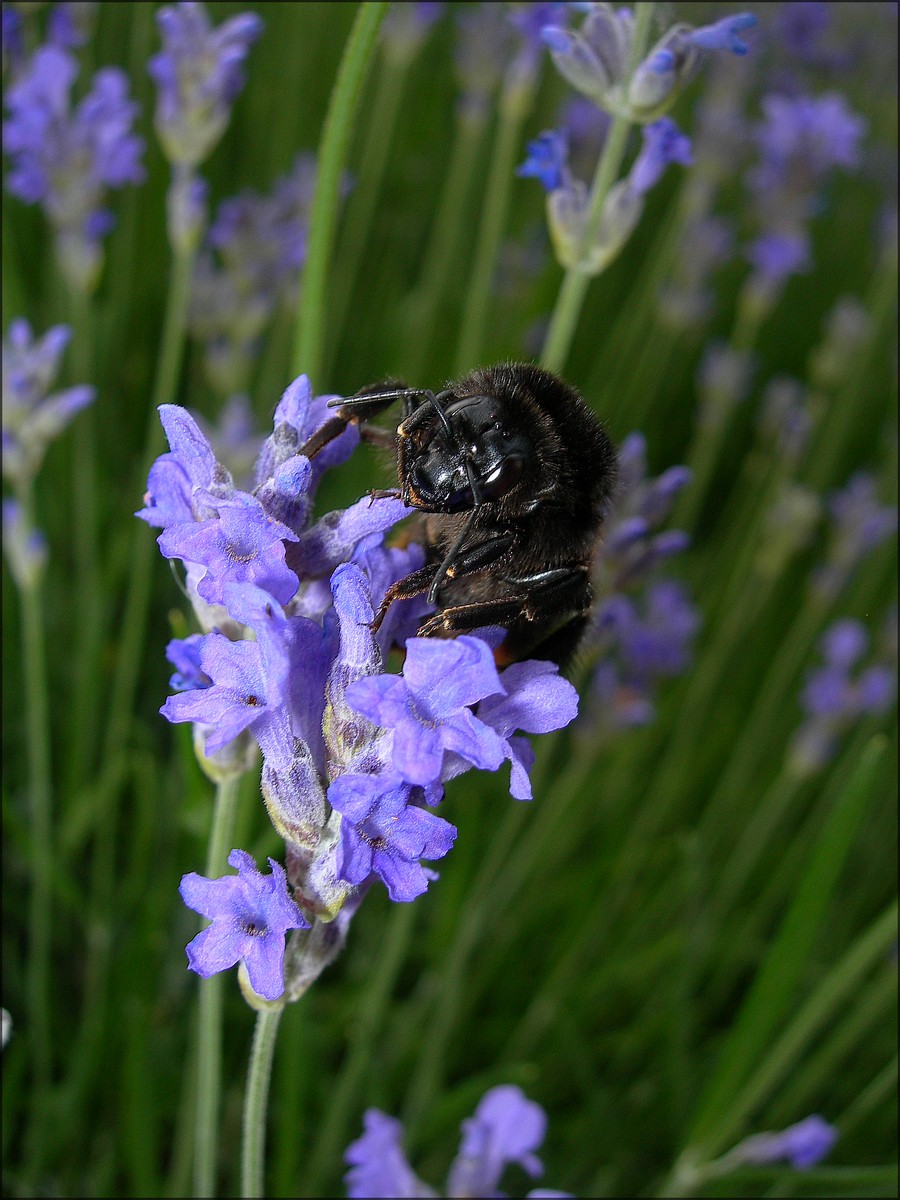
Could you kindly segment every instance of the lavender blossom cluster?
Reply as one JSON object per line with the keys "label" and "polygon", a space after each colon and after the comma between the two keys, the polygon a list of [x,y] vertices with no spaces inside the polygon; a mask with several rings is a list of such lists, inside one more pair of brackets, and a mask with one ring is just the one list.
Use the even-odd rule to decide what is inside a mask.
{"label": "lavender blossom cluster", "polygon": [[[187,591],[202,632],[169,644],[174,693],[160,710],[172,722],[192,722],[201,761],[212,779],[226,779],[247,770],[258,746],[262,752],[261,790],[273,825],[286,844],[286,868],[264,877],[246,853],[236,849],[228,860],[240,873],[217,880],[187,875],[181,889],[186,902],[214,921],[189,947],[190,967],[205,977],[242,961],[252,991],[266,1000],[294,999],[315,976],[306,957],[294,954],[284,983],[285,931],[308,928],[332,954],[360,897],[377,877],[393,901],[407,902],[422,894],[435,874],[420,862],[444,858],[457,836],[453,824],[431,811],[442,799],[445,782],[474,767],[492,772],[509,762],[511,795],[530,800],[531,745],[520,733],[541,733],[563,727],[577,715],[577,692],[552,663],[527,660],[498,671],[489,643],[476,635],[443,640],[414,636],[428,605],[418,598],[393,604],[376,634],[369,626],[389,586],[424,563],[424,551],[413,542],[404,548],[386,545],[385,534],[412,512],[398,498],[364,498],[349,508],[312,519],[314,493],[324,471],[349,457],[360,437],[352,426],[311,461],[298,451],[326,419],[328,396],[314,396],[308,379],[302,375],[285,391],[258,460],[253,491],[239,490],[188,411],[171,404],[159,410],[171,449],[153,464],[141,518],[158,529],[162,555],[184,563]],[[392,647],[406,647],[402,674],[386,673],[385,662]]]}

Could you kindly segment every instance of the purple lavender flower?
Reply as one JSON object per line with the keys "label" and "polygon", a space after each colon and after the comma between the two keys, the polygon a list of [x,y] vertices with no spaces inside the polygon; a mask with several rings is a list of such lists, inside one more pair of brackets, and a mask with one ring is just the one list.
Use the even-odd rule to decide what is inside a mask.
{"label": "purple lavender flower", "polygon": [[[478,1196],[500,1196],[497,1186],[506,1167],[513,1162],[534,1178],[544,1172],[535,1152],[544,1140],[547,1122],[543,1109],[514,1085],[499,1085],[485,1093],[473,1117],[463,1121],[460,1151],[451,1166],[445,1186],[439,1194],[420,1180],[409,1165],[402,1146],[403,1128],[400,1122],[373,1108],[364,1112],[364,1134],[347,1148],[345,1159],[351,1166],[345,1176],[347,1195],[352,1198],[413,1197],[436,1197],[443,1194],[451,1199]],[[566,1197],[571,1194],[547,1189],[535,1189],[527,1193],[528,1197]]]}
{"label": "purple lavender flower", "polygon": [[820,1116],[815,1114],[779,1132],[766,1132],[750,1136],[733,1149],[728,1156],[729,1161],[758,1165],[765,1165],[785,1161],[795,1168],[801,1170],[809,1169],[823,1160],[831,1150],[838,1137],[838,1131]]}
{"label": "purple lavender flower", "polygon": [[811,267],[810,242],[805,230],[782,233],[775,231],[760,236],[749,247],[747,257],[753,267],[762,285],[777,287],[794,274],[808,272]]}
{"label": "purple lavender flower", "polygon": [[199,497],[214,489],[223,499],[230,498],[234,491],[228,474],[217,461],[211,445],[192,416],[178,405],[163,405],[159,407],[160,419],[166,433],[171,450],[157,458],[149,473],[147,492],[144,497],[145,507],[134,514],[152,526],[164,529],[176,524],[207,519],[214,515],[216,509],[202,503]]}
{"label": "purple lavender flower", "polygon": [[897,512],[894,507],[878,504],[875,481],[870,474],[860,471],[851,476],[844,488],[832,492],[826,500],[832,521],[824,562],[813,574],[811,582],[814,591],[826,599],[834,598],[842,589],[858,565],[867,555],[897,530]]}
{"label": "purple lavender flower", "polygon": [[546,191],[553,191],[563,186],[567,170],[567,142],[564,134],[554,130],[542,132],[537,139],[528,142],[528,157],[516,170],[516,174],[521,177],[533,177],[538,179]]}
{"label": "purple lavender flower", "polygon": [[309,923],[289,894],[284,869],[270,858],[271,875],[265,876],[259,872],[251,856],[235,848],[228,856],[228,864],[238,869],[239,874],[212,880],[192,872],[183,876],[179,891],[186,905],[213,922],[189,943],[187,952],[190,969],[206,979],[240,962],[245,966],[253,992],[272,1002],[284,993],[283,967],[286,930],[309,928]]}
{"label": "purple lavender flower", "polygon": [[212,685],[212,681],[201,666],[201,650],[204,636],[200,634],[193,634],[183,639],[172,639],[166,647],[166,656],[170,663],[176,668],[176,672],[170,677],[169,684],[176,692],[181,692],[206,689]]}
{"label": "purple lavender flower", "polygon": [[89,40],[93,33],[99,4],[88,0],[73,0],[73,2],[56,3],[52,6],[48,23],[48,40],[54,44],[63,48],[70,49],[82,46]]}
{"label": "purple lavender flower", "polygon": [[628,175],[628,186],[635,195],[643,195],[656,184],[667,166],[673,163],[689,166],[692,162],[691,141],[670,118],[663,118],[642,127],[643,146]]}
{"label": "purple lavender flower", "polygon": [[599,606],[594,623],[593,636],[599,648],[600,660],[593,679],[593,692],[597,701],[591,714],[592,726],[598,719],[612,730],[645,725],[654,718],[653,693],[657,680],[681,674],[690,664],[693,640],[700,625],[700,615],[681,584],[671,580],[660,580],[648,589],[640,607],[623,595],[613,595]]}
{"label": "purple lavender flower", "polygon": [[575,718],[578,708],[578,693],[570,683],[560,676],[557,664],[535,660],[511,664],[499,677],[505,694],[489,696],[479,704],[476,713],[478,719],[495,730],[503,740],[505,756],[511,764],[510,793],[517,800],[530,800],[532,796],[529,773],[534,757],[530,744],[526,738],[512,736],[517,729],[530,733],[544,733],[563,728]]}
{"label": "purple lavender flower", "polygon": [[4,147],[13,162],[6,186],[27,204],[41,203],[54,230],[61,267],[72,287],[88,292],[96,285],[101,263],[101,241],[115,223],[111,212],[103,206],[107,189],[140,183],[145,176],[140,161],[145,142],[130,132],[139,108],[129,99],[127,75],[116,68],[105,68],[95,74],[90,91],[73,110],[69,96],[79,70],[75,59],[58,45],[39,48],[8,91],[5,99],[9,115],[3,126]]}
{"label": "purple lavender flower", "polygon": [[408,783],[429,785],[439,778],[446,752],[453,752],[481,769],[496,770],[504,759],[504,745],[498,733],[474,716],[470,707],[487,696],[504,692],[490,649],[481,639],[464,635],[451,640],[412,638],[407,641],[407,653],[402,676],[380,675],[357,680],[346,689],[348,704],[377,724],[394,731],[393,767]]}
{"label": "purple lavender flower", "polygon": [[244,83],[242,64],[252,44],[262,33],[262,20],[254,13],[239,14],[214,29],[202,3],[185,2],[159,9],[156,15],[163,42],[163,50],[151,59],[148,68],[158,88],[155,125],[169,162],[193,170],[206,159],[222,135],[229,121],[232,106]]}
{"label": "purple lavender flower", "polygon": [[328,798],[334,808],[342,814],[338,874],[351,884],[360,885],[374,872],[386,885],[391,901],[410,902],[427,890],[429,876],[420,864],[419,859],[437,860],[449,852],[456,837],[456,829],[448,822],[410,803],[411,786],[397,776],[379,775],[341,774],[330,784]]}
{"label": "purple lavender flower", "polygon": [[264,657],[259,643],[248,641],[234,642],[216,630],[203,636],[199,646],[199,670],[212,681],[211,686],[183,691],[169,697],[159,712],[173,723],[188,721],[208,727],[210,732],[205,745],[206,754],[211,755],[226,745],[246,729],[251,731],[268,718],[285,702],[289,662],[286,649],[274,655]]}
{"label": "purple lavender flower", "polygon": [[[276,408],[273,420],[273,432],[263,445],[255,471],[255,481],[257,486],[272,475],[277,466],[289,459],[332,415],[327,403],[337,397],[329,395],[314,396],[310,382],[306,375],[300,375],[285,390]],[[349,424],[346,429],[316,456],[312,463],[310,490],[314,491],[324,472],[346,461],[359,443],[360,437],[358,427]]]}
{"label": "purple lavender flower", "polygon": [[35,340],[29,322],[19,317],[12,321],[3,342],[2,365],[2,471],[5,478],[18,485],[33,479],[39,468],[48,445],[66,426],[77,412],[93,401],[96,389],[85,384],[49,394],[59,368],[62,355],[72,333],[66,326],[53,326],[42,338]]}
{"label": "purple lavender flower", "polygon": [[690,480],[690,470],[682,466],[671,467],[655,478],[647,478],[646,443],[642,434],[632,432],[619,446],[619,476],[617,488],[606,521],[604,538],[595,557],[593,575],[595,591],[598,596],[621,593],[643,582],[659,563],[685,549],[690,540],[687,534],[679,530],[658,531],[671,512],[677,497]]}
{"label": "purple lavender flower", "polygon": [[866,714],[880,715],[888,711],[893,701],[896,688],[896,664],[881,658],[863,670],[856,669],[870,642],[865,627],[858,621],[847,619],[837,621],[825,632],[820,647],[825,664],[808,674],[801,699],[806,718],[794,736],[789,751],[789,762],[792,769],[803,777],[815,773],[833,757],[841,737]]}
{"label": "purple lavender flower", "polygon": [[278,305],[295,303],[300,270],[305,260],[309,212],[315,184],[316,162],[312,154],[299,154],[290,173],[277,179],[270,194],[263,195],[248,189],[221,203],[197,262],[193,278],[189,320],[192,334],[204,342],[205,366],[210,381],[223,396],[246,387],[249,372],[257,356],[260,340]]}
{"label": "purple lavender flower", "polygon": [[206,568],[197,585],[197,593],[209,604],[223,604],[225,586],[231,583],[251,583],[263,588],[282,604],[286,604],[296,593],[299,582],[296,573],[286,565],[284,541],[297,541],[297,535],[289,528],[273,518],[256,498],[243,493],[237,493],[231,500],[218,501],[216,518],[196,523],[171,525],[157,539],[164,558],[175,558]]}
{"label": "purple lavender flower", "polygon": [[393,5],[389,8],[380,31],[386,57],[391,69],[397,69],[410,62],[421,47],[434,24],[445,14],[447,4],[431,0],[415,0],[415,2]]}

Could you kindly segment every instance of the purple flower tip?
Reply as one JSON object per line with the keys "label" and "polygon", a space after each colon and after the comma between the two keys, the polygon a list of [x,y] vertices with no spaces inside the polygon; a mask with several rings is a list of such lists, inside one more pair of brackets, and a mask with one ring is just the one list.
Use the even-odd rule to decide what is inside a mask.
{"label": "purple flower tip", "polygon": [[541,29],[540,34],[541,39],[548,48],[553,52],[564,53],[569,49],[571,38],[569,34],[564,29],[554,26],[546,26]]}
{"label": "purple flower tip", "polygon": [[757,17],[750,13],[742,13],[724,18],[713,24],[696,29],[689,35],[688,40],[699,48],[711,50],[728,50],[738,55],[748,54],[749,47],[738,35],[757,24]]}

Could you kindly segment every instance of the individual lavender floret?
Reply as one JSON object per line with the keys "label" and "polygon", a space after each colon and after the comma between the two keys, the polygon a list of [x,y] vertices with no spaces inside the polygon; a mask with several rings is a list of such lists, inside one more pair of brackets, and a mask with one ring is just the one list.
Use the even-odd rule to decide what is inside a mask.
{"label": "individual lavender floret", "polygon": [[64,48],[77,48],[87,43],[93,34],[99,4],[90,0],[73,0],[73,2],[56,3],[52,6],[48,23],[48,41]]}
{"label": "individual lavender floret", "polygon": [[[436,1197],[440,1195],[452,1198],[501,1196],[496,1188],[506,1167],[513,1162],[534,1178],[544,1172],[536,1153],[545,1138],[547,1121],[544,1111],[515,1085],[499,1085],[485,1093],[473,1117],[463,1121],[460,1149],[450,1169],[445,1187],[438,1193],[418,1178],[407,1161],[402,1145],[403,1127],[400,1122],[371,1107],[364,1114],[364,1134],[348,1147],[344,1157],[349,1166],[345,1179],[348,1198]],[[571,1194],[547,1189],[532,1189],[526,1197],[566,1197]]]}
{"label": "individual lavender floret", "polygon": [[455,841],[457,830],[450,823],[410,803],[412,787],[397,776],[378,774],[342,774],[328,788],[328,800],[341,815],[341,842],[337,865],[339,876],[351,884],[360,885],[374,872],[385,883],[390,899],[397,902],[411,901],[428,889],[428,873],[421,867],[419,859],[436,860],[447,854]]}
{"label": "individual lavender floret", "polygon": [[256,994],[269,1001],[279,1000],[285,990],[283,973],[286,930],[309,928],[309,923],[289,893],[284,869],[270,858],[271,875],[266,876],[259,872],[251,856],[235,848],[228,856],[228,864],[238,869],[238,875],[209,879],[192,872],[183,876],[179,890],[186,905],[213,922],[189,943],[187,952],[190,969],[206,979],[240,962],[246,971],[250,986]]}
{"label": "individual lavender floret", "polygon": [[513,42],[513,30],[508,18],[506,5],[489,1],[470,7],[455,6],[457,37],[454,56],[454,65],[460,93],[458,103],[463,119],[479,123],[486,120],[492,98],[499,85],[503,70],[509,59]]}
{"label": "individual lavender floret", "polygon": [[860,671],[857,666],[866,651],[869,639],[865,627],[858,621],[846,619],[835,622],[826,632],[820,644],[825,665],[808,674],[801,699],[806,718],[795,735],[789,750],[789,762],[792,770],[803,776],[814,774],[833,757],[841,736],[865,715],[886,713],[892,704],[896,688],[896,664],[879,661]]}
{"label": "individual lavender floret", "polygon": [[874,549],[897,530],[897,513],[894,507],[878,504],[875,480],[868,472],[859,471],[851,476],[844,488],[831,492],[826,501],[832,520],[824,563],[813,573],[811,584],[814,592],[824,599],[834,598],[842,589],[860,562]]}
{"label": "individual lavender floret", "polygon": [[163,50],[151,59],[148,68],[158,88],[155,125],[166,156],[172,164],[191,169],[196,168],[207,158],[227,127],[234,101],[244,85],[243,62],[252,44],[261,35],[263,23],[255,13],[242,13],[213,28],[202,3],[186,2],[160,8],[155,14],[163,42]]}
{"label": "individual lavender floret", "polygon": [[538,177],[547,192],[547,213],[549,230],[558,262],[568,269],[576,267],[590,274],[599,273],[618,255],[635,228],[643,211],[645,195],[658,181],[667,166],[673,163],[688,165],[692,161],[690,139],[667,117],[642,128],[642,147],[627,176],[612,186],[606,198],[596,233],[589,244],[585,245],[590,203],[587,184],[573,176],[567,165],[567,142],[563,133],[546,131],[528,145],[528,158],[517,170],[517,175]]}
{"label": "individual lavender floret", "polygon": [[634,11],[625,7],[615,8],[605,2],[578,6],[586,13],[580,30],[568,30],[555,25],[546,26],[541,34],[556,67],[567,81],[601,107],[613,113],[619,113],[634,121],[652,121],[667,112],[692,76],[702,51],[727,50],[739,55],[747,54],[748,48],[741,35],[756,23],[756,17],[748,13],[737,14],[696,29],[684,24],[673,26],[638,65],[630,79],[629,73],[635,25]]}
{"label": "individual lavender floret", "polygon": [[253,487],[253,469],[259,457],[264,436],[258,429],[249,396],[245,393],[234,393],[223,405],[215,423],[209,422],[197,414],[194,414],[201,429],[211,445],[217,461],[224,466],[240,488],[246,490]]}
{"label": "individual lavender floret", "polygon": [[705,430],[719,429],[725,424],[736,407],[745,400],[749,392],[754,365],[753,355],[747,350],[737,349],[725,341],[716,340],[709,343],[705,349],[697,370],[696,382],[700,402],[698,417],[698,425]]}
{"label": "individual lavender floret", "polygon": [[464,635],[450,640],[409,638],[402,676],[380,675],[358,680],[347,688],[347,701],[352,707],[378,725],[394,731],[392,766],[407,782],[424,786],[434,783],[440,776],[446,753],[454,753],[480,769],[497,770],[504,758],[504,748],[499,734],[474,716],[470,707],[486,696],[504,692],[489,646],[479,638]]}
{"label": "individual lavender floret", "polygon": [[113,214],[104,206],[107,189],[140,183],[145,175],[140,161],[145,142],[130,131],[139,107],[130,100],[127,74],[115,68],[104,68],[95,75],[89,92],[73,109],[69,96],[79,70],[75,58],[57,45],[40,47],[5,95],[9,115],[3,126],[4,149],[13,162],[6,186],[27,204],[41,203],[54,231],[61,269],[72,287],[88,293],[96,285],[102,262],[102,239],[114,225]]}
{"label": "individual lavender floret", "polygon": [[36,475],[48,445],[66,426],[77,412],[93,401],[96,389],[86,384],[50,394],[50,390],[58,373],[63,352],[72,333],[66,326],[54,326],[40,339],[34,339],[29,323],[23,317],[12,320],[3,342],[2,367],[2,475],[16,486],[26,484]]}
{"label": "individual lavender floret", "polygon": [[796,1169],[805,1170],[815,1166],[827,1156],[839,1136],[837,1130],[819,1115],[814,1114],[791,1126],[777,1132],[766,1132],[750,1136],[728,1153],[727,1159],[735,1164],[764,1165],[780,1162],[787,1162]]}

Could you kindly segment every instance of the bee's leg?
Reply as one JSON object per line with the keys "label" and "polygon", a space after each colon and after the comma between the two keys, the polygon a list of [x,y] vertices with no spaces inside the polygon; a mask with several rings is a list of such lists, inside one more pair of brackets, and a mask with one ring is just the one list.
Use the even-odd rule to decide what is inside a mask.
{"label": "bee's leg", "polygon": [[431,585],[435,571],[434,564],[427,564],[391,585],[386,591],[378,611],[370,626],[374,633],[378,630],[391,604],[396,600],[411,599],[426,592]]}
{"label": "bee's leg", "polygon": [[573,617],[588,613],[592,597],[588,571],[584,566],[572,565],[517,578],[500,578],[513,589],[511,595],[493,600],[447,608],[436,614],[421,626],[419,632],[423,636],[444,636],[494,624],[508,626],[518,621],[546,623],[552,628]]}
{"label": "bee's leg", "polygon": [[[330,418],[299,448],[298,452],[311,459],[332,441],[342,434],[350,423],[360,424],[388,408],[395,400],[409,392],[402,384],[392,381],[387,381],[361,390],[357,395],[346,399],[338,398],[329,402],[328,407],[337,409],[336,415]],[[362,433],[366,440],[390,448],[396,445],[395,434],[373,428]]]}
{"label": "bee's leg", "polygon": [[436,604],[440,588],[446,578],[454,579],[486,568],[499,560],[515,542],[515,533],[508,530],[499,530],[479,542],[469,545],[464,550],[460,548],[474,520],[474,510],[472,517],[440,565],[434,577],[429,593],[429,601]]}

